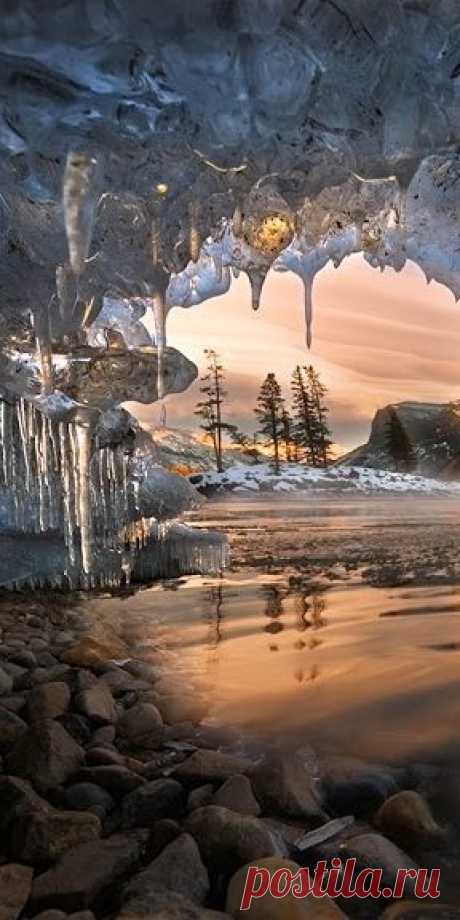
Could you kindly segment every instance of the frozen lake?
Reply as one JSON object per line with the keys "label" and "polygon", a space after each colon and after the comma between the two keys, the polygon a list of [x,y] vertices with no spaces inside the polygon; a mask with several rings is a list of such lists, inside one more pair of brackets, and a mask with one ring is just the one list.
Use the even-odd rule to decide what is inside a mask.
{"label": "frozen lake", "polygon": [[211,501],[194,519],[195,525],[221,529],[229,533],[233,565],[223,578],[194,577],[155,585],[122,598],[98,598],[88,602],[95,615],[119,624],[124,636],[148,657],[167,663],[171,678],[187,695],[205,692],[208,724],[237,730],[249,742],[297,747],[305,741],[327,751],[398,762],[457,759],[460,747],[460,498],[364,496],[342,497],[280,496],[238,496]]}

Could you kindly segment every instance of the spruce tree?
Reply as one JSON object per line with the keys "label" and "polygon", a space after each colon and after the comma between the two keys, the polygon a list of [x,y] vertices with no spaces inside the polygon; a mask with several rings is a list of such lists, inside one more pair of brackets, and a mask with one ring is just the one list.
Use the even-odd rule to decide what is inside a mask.
{"label": "spruce tree", "polygon": [[205,398],[198,403],[194,414],[199,416],[203,420],[200,427],[210,436],[213,446],[215,455],[217,472],[223,472],[222,451],[223,431],[233,427],[222,421],[222,409],[227,393],[224,388],[224,376],[223,367],[215,350],[211,349],[204,349],[207,360],[206,372],[201,379],[200,391]]}
{"label": "spruce tree", "polygon": [[282,441],[283,439],[285,457],[287,462],[291,462],[294,458],[293,426],[291,417],[286,408],[283,408],[282,415]]}
{"label": "spruce tree", "polygon": [[269,373],[261,387],[257,401],[257,407],[254,411],[259,421],[259,432],[266,437],[266,443],[273,449],[273,457],[272,462],[276,475],[280,473],[280,448],[283,432],[283,410],[284,402],[279,384],[274,373]]}
{"label": "spruce tree", "polygon": [[317,461],[317,465],[327,466],[331,459],[331,449],[332,443],[330,430],[327,424],[327,415],[329,410],[324,401],[328,389],[321,383],[319,375],[311,364],[306,369],[306,376],[307,384],[313,409],[313,438],[315,446],[315,454]]}
{"label": "spruce tree", "polygon": [[317,451],[315,437],[315,420],[313,403],[305,375],[305,369],[298,365],[294,370],[291,383],[293,416],[294,420],[293,431],[296,448],[301,458],[313,465],[317,465]]}
{"label": "spruce tree", "polygon": [[414,471],[417,465],[417,459],[406,431],[403,426],[394,408],[391,408],[389,418],[386,429],[386,448],[395,465],[396,470],[408,473]]}

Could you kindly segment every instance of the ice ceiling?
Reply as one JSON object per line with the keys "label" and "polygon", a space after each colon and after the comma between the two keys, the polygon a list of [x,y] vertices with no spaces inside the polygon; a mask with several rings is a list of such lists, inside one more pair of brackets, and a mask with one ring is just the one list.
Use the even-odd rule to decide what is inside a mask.
{"label": "ice ceiling", "polygon": [[[102,429],[112,431],[103,449],[112,453],[124,415],[112,411],[126,400],[151,402],[186,388],[196,376],[196,367],[166,342],[166,321],[169,308],[192,306],[229,289],[231,273],[246,272],[251,283],[253,308],[258,308],[265,277],[270,268],[298,273],[304,282],[307,345],[311,342],[312,288],[315,275],[330,259],[337,266],[348,254],[361,251],[372,267],[401,269],[409,258],[460,298],[460,6],[457,0],[129,0],[89,0],[2,3],[0,31],[0,243],[1,247],[0,382],[4,487],[13,488],[6,438],[22,442],[17,467],[50,491],[49,465],[54,457],[59,480],[73,479],[53,513],[80,527],[86,569],[90,568],[95,528],[88,505]],[[140,320],[146,310],[154,312],[155,340],[151,340]],[[44,529],[50,523],[40,494],[36,512]],[[22,504],[14,523],[35,516]],[[127,476],[122,465],[110,474],[113,481]],[[98,457],[99,478],[105,463]]]}

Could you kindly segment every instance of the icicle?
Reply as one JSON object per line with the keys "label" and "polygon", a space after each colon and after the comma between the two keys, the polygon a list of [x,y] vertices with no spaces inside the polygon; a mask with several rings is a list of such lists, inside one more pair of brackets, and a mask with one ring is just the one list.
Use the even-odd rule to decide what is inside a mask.
{"label": "icicle", "polygon": [[66,163],[63,186],[63,198],[64,216],[71,266],[76,276],[80,275],[84,267],[85,262],[88,257],[91,241],[94,218],[98,195],[98,165],[95,159],[83,153],[69,152]]}
{"label": "icicle", "polygon": [[256,312],[260,306],[260,299],[263,286],[265,281],[266,275],[265,273],[259,271],[247,270],[247,274],[250,282],[251,290],[252,309]]}
{"label": "icicle", "polygon": [[201,242],[201,238],[198,225],[199,209],[199,205],[197,201],[191,201],[189,208],[189,218],[190,222],[189,233],[189,244],[190,258],[194,263],[198,262],[200,256]]}
{"label": "icicle", "polygon": [[78,456],[77,473],[79,484],[79,510],[81,545],[82,567],[85,575],[90,576],[94,568],[94,552],[91,507],[91,480],[90,473],[91,451],[91,428],[88,426],[76,425],[76,433],[77,455]]}
{"label": "icicle", "polygon": [[72,316],[77,297],[76,279],[70,265],[61,265],[56,267],[56,287],[59,303],[60,316],[63,320],[68,319]]}
{"label": "icicle", "polygon": [[164,376],[164,359],[166,344],[166,323],[167,311],[163,294],[159,290],[153,295],[152,303],[155,332],[155,340],[157,352],[157,400],[163,399],[165,395]]}
{"label": "icicle", "polygon": [[310,349],[312,342],[312,331],[313,309],[312,291],[314,278],[314,275],[308,274],[304,274],[302,277],[304,288],[304,307],[306,331],[306,340],[307,348]]}
{"label": "icicle", "polygon": [[159,217],[155,217],[152,219],[151,230],[152,254],[152,262],[155,267],[159,266],[161,254],[161,234],[160,221]]}
{"label": "icicle", "polygon": [[37,335],[36,340],[37,350],[41,373],[42,393],[44,395],[49,395],[53,392],[54,386],[52,355],[50,343],[48,339],[41,337]]}

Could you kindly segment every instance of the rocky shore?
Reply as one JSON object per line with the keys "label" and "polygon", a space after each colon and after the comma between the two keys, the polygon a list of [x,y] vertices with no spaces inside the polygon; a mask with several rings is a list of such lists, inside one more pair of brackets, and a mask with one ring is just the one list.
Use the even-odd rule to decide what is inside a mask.
{"label": "rocky shore", "polygon": [[[423,765],[409,768],[374,765],[342,757],[320,755],[308,746],[287,754],[273,752],[249,757],[220,743],[218,733],[198,726],[206,707],[199,694],[179,692],[172,674],[165,674],[161,664],[142,659],[135,648],[130,650],[116,633],[100,632],[80,613],[71,597],[38,595],[33,598],[3,596],[0,606],[0,832],[0,920],[106,920],[205,920],[238,917],[245,865],[267,859],[272,869],[289,861],[312,868],[319,859],[355,857],[358,867],[382,867],[385,884],[392,885],[398,868],[441,866],[442,899],[457,904],[456,880],[460,864],[456,804],[460,802],[460,773]],[[246,916],[257,918],[381,918],[392,920],[460,917],[459,908],[404,902],[310,899],[294,902],[289,899],[254,901]]]}

